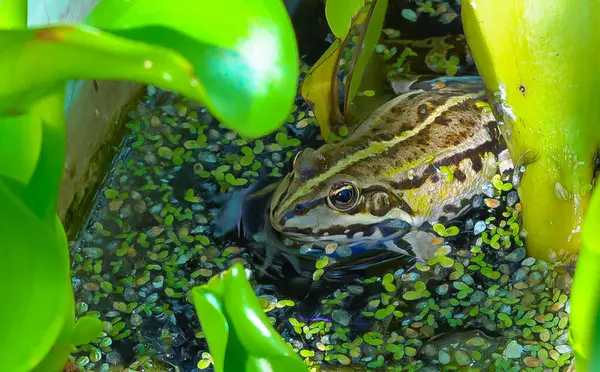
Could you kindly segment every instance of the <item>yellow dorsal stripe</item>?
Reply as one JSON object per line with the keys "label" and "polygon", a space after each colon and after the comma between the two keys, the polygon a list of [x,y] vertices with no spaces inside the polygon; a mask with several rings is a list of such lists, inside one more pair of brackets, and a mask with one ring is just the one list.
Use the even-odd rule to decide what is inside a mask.
{"label": "yellow dorsal stripe", "polygon": [[[450,97],[444,104],[439,106],[421,123],[413,129],[405,132],[387,141],[374,142],[367,148],[360,150],[341,160],[334,165],[325,172],[317,176],[306,181],[304,185],[295,192],[292,197],[288,198],[286,203],[282,206],[283,210],[288,210],[296,201],[300,197],[310,192],[320,184],[332,176],[342,173],[342,171],[351,165],[372,156],[383,152],[405,140],[418,134],[424,128],[428,126],[441,114],[449,108],[473,98],[481,96],[486,91],[482,90],[479,92]],[[410,95],[414,95],[414,92],[409,92],[413,94],[406,94],[398,97],[396,103],[403,101]],[[387,103],[382,109],[377,112],[385,111],[389,107]]]}

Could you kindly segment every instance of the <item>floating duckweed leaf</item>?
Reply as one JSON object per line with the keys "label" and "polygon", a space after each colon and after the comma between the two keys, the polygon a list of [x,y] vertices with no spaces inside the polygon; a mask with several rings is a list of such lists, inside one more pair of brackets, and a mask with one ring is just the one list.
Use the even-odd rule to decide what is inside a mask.
{"label": "floating duckweed leaf", "polygon": [[225,176],[225,180],[229,183],[234,186],[242,186],[248,183],[248,180],[244,178],[236,178],[233,174],[229,173],[228,172]]}
{"label": "floating duckweed leaf", "polygon": [[394,275],[390,273],[386,273],[382,279],[382,283],[384,284],[391,283],[394,281]]}
{"label": "floating duckweed leaf", "polygon": [[440,256],[442,257],[438,257],[438,262],[441,266],[445,268],[449,268],[453,266],[454,264],[454,260],[451,258],[444,256]]}
{"label": "floating duckweed leaf", "polygon": [[425,283],[421,281],[417,281],[415,284],[415,290],[413,291],[409,291],[403,294],[403,298],[407,300],[415,300],[420,298],[429,296],[430,294],[426,289]]}
{"label": "floating duckweed leaf", "polygon": [[495,271],[489,267],[482,267],[480,271],[482,275],[495,280],[499,279],[501,275],[501,273],[497,271]]}
{"label": "floating duckweed leaf", "polygon": [[396,286],[392,283],[383,283],[383,285],[386,291],[390,293],[396,291]]}
{"label": "floating duckweed leaf", "polygon": [[104,192],[104,196],[109,199],[115,199],[119,196],[119,192],[117,190],[111,189],[106,189]]}
{"label": "floating duckweed leaf", "polygon": [[455,236],[460,232],[458,227],[456,226],[451,226],[447,228],[445,232],[446,232],[446,236],[451,237],[451,236]]}
{"label": "floating duckweed leaf", "polygon": [[369,332],[365,334],[363,338],[366,343],[372,346],[375,346],[382,345],[384,342],[381,335],[377,332]]}
{"label": "floating duckweed leaf", "polygon": [[501,320],[506,328],[511,327],[513,323],[513,322],[510,316],[504,313],[499,313],[497,316],[499,320]]}
{"label": "floating duckweed leaf", "polygon": [[170,148],[166,147],[163,146],[158,149],[158,152],[159,156],[160,156],[167,159],[171,159],[173,155],[172,151]]}
{"label": "floating duckweed leaf", "polygon": [[441,224],[439,223],[435,223],[433,226],[433,230],[439,235],[444,237],[447,236],[446,228]]}
{"label": "floating duckweed leaf", "polygon": [[81,345],[86,344],[100,337],[102,331],[103,325],[101,321],[97,318],[90,315],[85,316],[81,317],[75,322],[75,326],[72,337],[71,342],[75,345]]}
{"label": "floating duckweed leaf", "polygon": [[318,281],[322,275],[323,275],[324,271],[323,269],[317,269],[313,274],[313,280]]}
{"label": "floating duckweed leaf", "polygon": [[186,192],[184,199],[189,202],[196,203],[200,202],[200,198],[196,196],[193,189],[188,189]]}
{"label": "floating duckweed leaf", "polygon": [[321,258],[316,262],[315,267],[318,269],[322,269],[326,267],[329,263],[329,257],[327,256],[325,256]]}
{"label": "floating duckweed leaf", "polygon": [[280,300],[282,301],[278,301],[275,306],[278,308],[282,308],[288,306],[295,306],[295,302],[291,300]]}
{"label": "floating duckweed leaf", "polygon": [[184,142],[184,147],[187,149],[196,149],[202,147],[196,141],[192,140],[187,140],[189,141]]}
{"label": "floating duckweed leaf", "polygon": [[256,156],[257,155],[262,153],[264,149],[264,145],[263,141],[259,140],[256,140],[255,143],[255,147],[253,148],[253,152]]}
{"label": "floating duckweed leaf", "polygon": [[411,22],[416,22],[417,18],[417,15],[415,11],[411,9],[403,9],[401,12],[402,17]]}
{"label": "floating duckweed leaf", "polygon": [[241,151],[244,156],[240,159],[240,164],[243,166],[248,166],[253,163],[255,156],[253,151],[250,147],[246,146],[245,146],[241,148]]}
{"label": "floating duckweed leaf", "polygon": [[467,284],[461,281],[457,281],[453,282],[453,285],[457,290],[462,291],[472,290]]}
{"label": "floating duckweed leaf", "polygon": [[388,37],[392,39],[397,38],[400,36],[400,31],[395,29],[389,28],[385,28],[387,29],[383,29],[383,31]]}
{"label": "floating duckweed leaf", "polygon": [[207,369],[211,365],[211,361],[207,359],[202,359],[197,363],[197,367],[201,370]]}

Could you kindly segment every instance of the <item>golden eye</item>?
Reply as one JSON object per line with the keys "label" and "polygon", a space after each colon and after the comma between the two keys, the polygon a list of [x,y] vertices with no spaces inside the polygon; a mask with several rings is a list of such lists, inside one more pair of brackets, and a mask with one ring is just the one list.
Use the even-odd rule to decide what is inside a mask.
{"label": "golden eye", "polygon": [[357,186],[351,183],[347,182],[343,182],[335,185],[331,189],[327,198],[328,203],[331,208],[341,211],[346,211],[356,206],[359,198],[359,190]]}

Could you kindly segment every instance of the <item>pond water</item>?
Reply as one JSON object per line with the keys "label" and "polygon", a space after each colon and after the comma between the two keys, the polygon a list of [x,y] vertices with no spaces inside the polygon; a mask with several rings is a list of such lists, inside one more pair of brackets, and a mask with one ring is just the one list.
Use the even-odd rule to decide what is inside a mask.
{"label": "pond water", "polygon": [[[71,241],[73,286],[75,290],[77,315],[94,314],[104,322],[104,336],[97,342],[79,347],[74,355],[76,364],[86,371],[186,371],[213,370],[211,357],[193,307],[186,298],[186,292],[236,263],[242,263],[252,272],[251,281],[273,325],[314,370],[364,370],[565,371],[573,355],[567,337],[571,275],[565,268],[526,257],[519,225],[520,204],[516,193],[505,178],[489,185],[473,202],[473,211],[456,225],[460,231],[456,236],[442,237],[443,247],[434,259],[409,271],[407,261],[390,259],[387,265],[345,275],[353,267],[351,259],[331,274],[335,265],[310,261],[308,275],[296,276],[284,259],[275,261],[266,277],[259,270],[264,252],[250,241],[233,235],[217,236],[211,223],[226,199],[218,196],[259,183],[277,182],[288,170],[291,159],[302,148],[315,144],[318,131],[311,113],[300,96],[285,125],[274,134],[249,142],[223,127],[202,107],[175,94],[149,87],[147,96],[129,116],[129,132],[95,200],[90,216],[77,238]],[[313,275],[321,267],[324,275]]]}

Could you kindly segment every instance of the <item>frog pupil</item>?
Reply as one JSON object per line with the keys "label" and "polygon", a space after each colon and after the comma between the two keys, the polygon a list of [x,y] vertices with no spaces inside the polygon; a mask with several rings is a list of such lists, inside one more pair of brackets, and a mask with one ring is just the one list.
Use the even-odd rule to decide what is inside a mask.
{"label": "frog pupil", "polygon": [[344,188],[346,189],[339,190],[334,196],[334,200],[337,202],[345,204],[349,203],[352,199],[353,197],[353,193],[352,189],[348,188]]}

